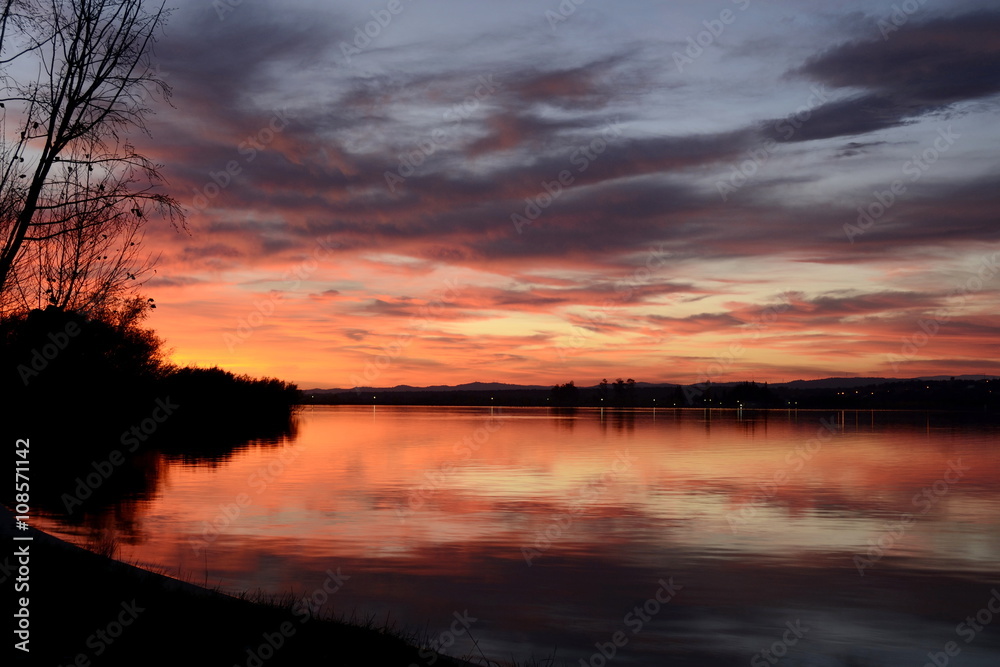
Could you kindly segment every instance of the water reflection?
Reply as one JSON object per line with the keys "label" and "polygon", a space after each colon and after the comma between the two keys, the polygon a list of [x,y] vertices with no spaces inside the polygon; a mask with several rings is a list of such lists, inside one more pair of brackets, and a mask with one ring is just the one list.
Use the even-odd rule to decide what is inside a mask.
{"label": "water reflection", "polygon": [[[142,515],[167,486],[174,471],[185,467],[208,470],[224,467],[231,458],[252,449],[271,450],[288,445],[297,436],[297,418],[293,415],[290,420],[277,420],[264,428],[256,428],[257,437],[250,439],[232,434],[219,434],[209,430],[193,430],[186,426],[179,430],[162,429],[137,447],[126,447],[119,441],[102,434],[78,448],[66,447],[59,456],[45,457],[38,463],[33,497],[34,505],[64,526],[72,526],[75,533],[89,545],[98,545],[103,552],[115,545],[141,545],[145,540],[145,522]],[[45,443],[55,438],[41,438]]]}
{"label": "water reflection", "polygon": [[[135,496],[100,523],[103,531],[113,522],[130,535],[121,555],[238,590],[309,591],[337,566],[352,577],[328,604],[337,611],[388,614],[400,623],[435,634],[463,609],[478,619],[471,630],[486,654],[546,657],[558,645],[557,657],[576,665],[620,630],[630,639],[615,655],[616,664],[746,664],[797,619],[811,629],[788,653],[788,661],[816,653],[833,657],[826,664],[924,664],[926,653],[954,638],[956,624],[982,607],[1000,581],[1000,456],[995,425],[954,423],[921,414],[727,410],[502,409],[378,407],[314,408],[303,414],[298,432],[199,466],[158,459],[158,493]],[[634,635],[624,618],[670,578],[684,588]],[[991,632],[962,649],[963,664],[996,664],[999,633]],[[454,653],[472,648],[459,642]]]}

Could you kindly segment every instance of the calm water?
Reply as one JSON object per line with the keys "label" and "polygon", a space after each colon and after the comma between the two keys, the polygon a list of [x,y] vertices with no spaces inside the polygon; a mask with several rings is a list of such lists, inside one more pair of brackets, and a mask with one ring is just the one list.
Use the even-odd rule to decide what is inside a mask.
{"label": "calm water", "polygon": [[[1000,590],[1000,448],[996,426],[942,426],[920,414],[805,412],[665,410],[618,413],[588,409],[565,414],[534,409],[342,407],[308,408],[293,439],[245,448],[216,465],[164,464],[153,499],[123,504],[114,525],[126,542],[120,554],[199,583],[306,597],[338,614],[393,622],[456,655],[478,655],[471,640],[491,659],[556,657],[556,663],[603,665],[602,647],[614,665],[922,665],[953,641],[960,652],[951,665],[1000,665],[1000,592],[989,610],[994,588]],[[50,528],[83,543],[88,529],[49,524]]]}

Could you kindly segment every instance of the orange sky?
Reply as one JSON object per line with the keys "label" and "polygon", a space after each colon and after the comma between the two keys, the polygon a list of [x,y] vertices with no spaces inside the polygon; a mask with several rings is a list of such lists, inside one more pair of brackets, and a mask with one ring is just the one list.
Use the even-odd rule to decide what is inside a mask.
{"label": "orange sky", "polygon": [[1000,373],[997,200],[996,68],[1000,16],[972,1],[926,10],[887,40],[875,29],[878,12],[862,2],[790,17],[779,7],[753,7],[689,64],[676,56],[706,18],[700,3],[674,3],[649,15],[626,3],[617,9],[589,5],[555,28],[529,2],[465,11],[440,5],[408,9],[358,54],[344,49],[367,19],[365,8],[302,2],[288,9],[236,8],[221,18],[208,6],[178,8],[156,47],[153,64],[172,89],[172,108],[155,99],[141,148],[162,164],[167,188],[188,211],[187,230],[150,225],[144,243],[160,260],[144,289],[158,304],[149,323],[168,341],[174,361],[280,377],[306,388],[446,384],[479,381],[591,384],[620,376],[648,382],[752,379],[778,381],[839,375],[896,376]]}

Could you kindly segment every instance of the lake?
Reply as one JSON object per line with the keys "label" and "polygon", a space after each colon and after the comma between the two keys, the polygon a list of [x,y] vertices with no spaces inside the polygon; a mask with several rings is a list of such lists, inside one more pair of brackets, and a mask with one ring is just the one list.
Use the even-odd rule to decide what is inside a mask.
{"label": "lake", "polygon": [[970,667],[1000,665],[1000,448],[997,425],[960,423],[936,414],[826,411],[642,410],[335,406],[305,408],[294,436],[248,445],[217,461],[160,460],[155,493],[124,502],[99,525],[72,526],[47,519],[42,527],[78,543],[93,541],[95,529],[120,536],[120,556],[203,585],[295,595],[303,616],[322,610],[405,629],[450,655],[540,661],[554,655],[556,665],[924,665],[932,660]]}

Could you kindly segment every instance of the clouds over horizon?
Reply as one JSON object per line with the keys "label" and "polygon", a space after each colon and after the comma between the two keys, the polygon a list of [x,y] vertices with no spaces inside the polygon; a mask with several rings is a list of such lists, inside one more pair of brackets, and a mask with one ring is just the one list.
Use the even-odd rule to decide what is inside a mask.
{"label": "clouds over horizon", "polygon": [[[219,20],[210,8],[177,10],[154,55],[174,93],[174,108],[159,107],[142,146],[164,165],[171,192],[189,209],[189,236],[151,229],[146,239],[164,252],[150,289],[180,310],[206,288],[234,304],[216,311],[216,324],[182,336],[177,357],[267,369],[303,381],[343,384],[386,344],[409,331],[409,342],[382,374],[388,383],[511,379],[547,381],[619,368],[650,380],[694,379],[714,350],[744,335],[739,324],[782,294],[795,293],[795,300],[731,371],[737,374],[795,356],[804,372],[872,374],[912,330],[1000,248],[997,115],[1000,12],[967,1],[953,9],[921,10],[885,39],[875,29],[882,7],[860,2],[798,22],[786,52],[780,45],[786,25],[778,8],[750,6],[683,72],[671,57],[689,35],[685,30],[717,15],[698,3],[680,3],[661,30],[643,24],[646,3],[629,1],[617,9],[583,6],[554,32],[544,17],[546,3],[525,2],[473,12],[454,7],[409,5],[348,61],[343,49],[370,20],[363,2],[337,8],[299,1],[280,15],[263,3],[247,1]],[[996,310],[998,276],[980,286],[914,362],[996,356],[995,327],[978,320]],[[284,296],[268,325],[231,351],[221,341],[270,289]],[[505,341],[494,376],[481,378],[482,340]],[[330,350],[317,370],[280,341]],[[157,325],[173,341],[184,315],[159,313]],[[844,357],[842,344],[849,339],[856,356]]]}

